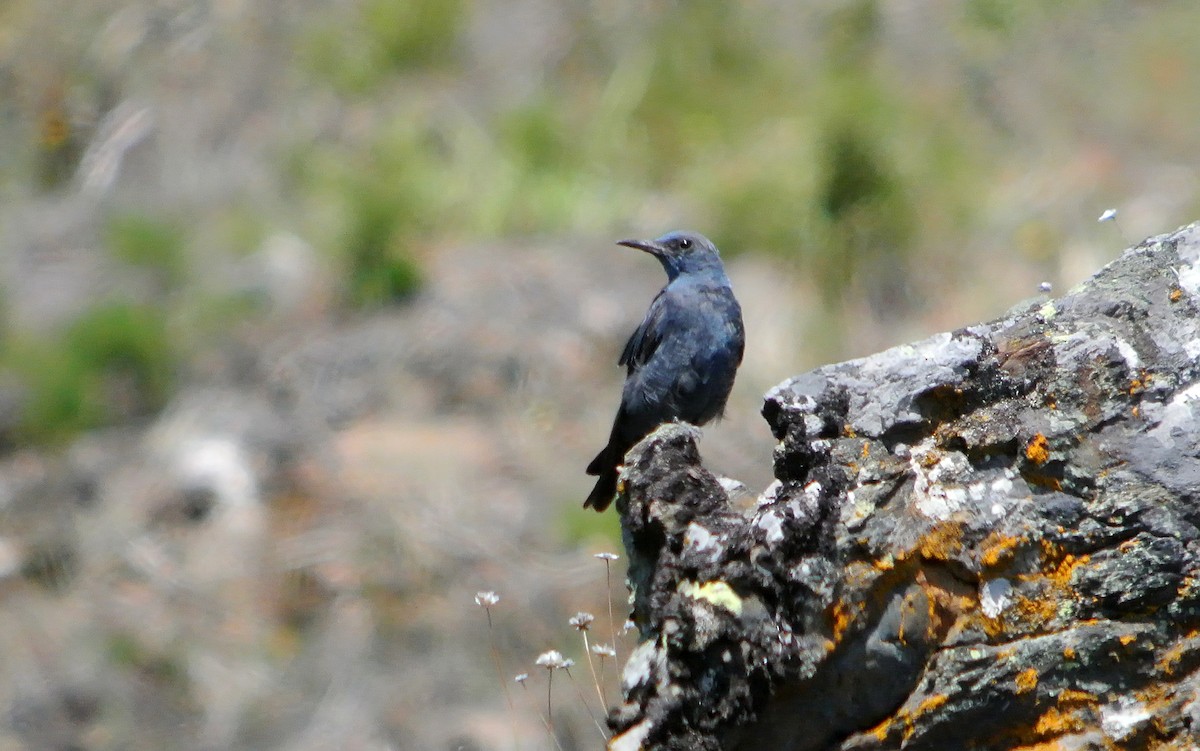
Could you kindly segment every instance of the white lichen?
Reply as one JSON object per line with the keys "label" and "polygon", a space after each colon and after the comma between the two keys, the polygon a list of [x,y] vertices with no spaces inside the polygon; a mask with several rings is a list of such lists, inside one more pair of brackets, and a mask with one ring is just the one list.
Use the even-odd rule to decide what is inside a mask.
{"label": "white lichen", "polygon": [[769,544],[774,544],[783,540],[784,536],[781,517],[773,511],[767,511],[756,520],[755,526],[765,532],[765,542]]}
{"label": "white lichen", "polygon": [[963,507],[968,499],[968,489],[955,485],[958,481],[969,477],[971,470],[969,463],[964,455],[958,452],[947,452],[935,447],[932,437],[923,441],[912,449],[909,462],[914,478],[914,488],[913,493],[916,507],[926,517],[936,520],[944,520]]}
{"label": "white lichen", "polygon": [[624,667],[621,680],[623,690],[628,693],[639,686],[646,685],[650,683],[656,667],[662,664],[664,657],[659,650],[657,642],[650,640],[642,643],[633,650]]}
{"label": "white lichen", "polygon": [[779,491],[783,488],[782,482],[776,479],[769,484],[758,497],[758,505],[760,506],[772,503],[777,500]]}
{"label": "white lichen", "polygon": [[608,746],[609,751],[640,751],[645,740],[649,735],[654,726],[652,722],[647,719],[635,725],[609,741]]}
{"label": "white lichen", "polygon": [[980,587],[980,607],[985,616],[989,618],[997,618],[1012,602],[1011,594],[1013,589],[1011,584],[1007,579],[999,578],[983,582]]}
{"label": "white lichen", "polygon": [[684,534],[684,549],[699,552],[711,551],[710,559],[715,561],[723,549],[719,539],[704,527],[694,522],[690,522]]}
{"label": "white lichen", "polygon": [[1123,339],[1114,338],[1115,346],[1130,370],[1136,370],[1141,364],[1139,355],[1133,347]]}
{"label": "white lichen", "polygon": [[811,481],[804,486],[803,490],[806,498],[811,501],[814,505],[819,502],[820,496],[823,488],[820,482],[816,481]]}
{"label": "white lichen", "polygon": [[1200,339],[1193,339],[1184,343],[1183,347],[1185,352],[1191,360],[1195,360],[1200,357]]}
{"label": "white lichen", "polygon": [[1176,393],[1173,397],[1162,409],[1158,425],[1148,432],[1149,436],[1153,437],[1166,447],[1175,446],[1180,433],[1187,434],[1188,431],[1193,430],[1197,420],[1196,407],[1200,400],[1200,382]]}
{"label": "white lichen", "polygon": [[1200,267],[1194,264],[1190,264],[1177,268],[1176,273],[1178,283],[1181,289],[1194,296],[1200,295]]}
{"label": "white lichen", "polygon": [[1138,726],[1150,719],[1151,714],[1143,703],[1127,696],[1123,696],[1112,703],[1101,707],[1100,711],[1101,719],[1101,727],[1106,734],[1115,740],[1121,741],[1126,737]]}

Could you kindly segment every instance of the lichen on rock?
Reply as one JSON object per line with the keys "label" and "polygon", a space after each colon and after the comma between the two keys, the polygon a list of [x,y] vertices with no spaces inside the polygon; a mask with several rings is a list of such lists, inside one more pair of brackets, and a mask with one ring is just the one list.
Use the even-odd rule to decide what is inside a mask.
{"label": "lichen on rock", "polygon": [[619,503],[629,560],[635,619],[642,637],[640,679],[625,686],[624,702],[608,717],[618,743],[656,749],[1011,749],[1059,743],[1062,748],[1174,748],[1200,733],[1200,308],[1200,224],[1142,242],[1061,299],[1020,307],[1002,318],[791,378],[768,393],[763,412],[778,442],[774,457],[776,481],[749,511],[732,507],[721,484],[701,466],[693,428],[665,425],[629,452]]}

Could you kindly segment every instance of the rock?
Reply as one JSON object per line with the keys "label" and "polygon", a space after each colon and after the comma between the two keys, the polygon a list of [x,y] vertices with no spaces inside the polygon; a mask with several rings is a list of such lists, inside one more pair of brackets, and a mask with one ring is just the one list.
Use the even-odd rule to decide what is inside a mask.
{"label": "rock", "polygon": [[776,480],[749,510],[736,510],[720,483],[701,466],[693,430],[666,425],[629,452],[619,505],[629,560],[634,616],[643,640],[626,670],[623,703],[610,713],[614,747],[827,750],[1072,748],[1183,748],[1200,734],[1200,391],[1200,224],[1140,243],[1063,298],[1018,308],[1003,318],[792,378],[768,393],[763,412],[778,442],[774,458]]}

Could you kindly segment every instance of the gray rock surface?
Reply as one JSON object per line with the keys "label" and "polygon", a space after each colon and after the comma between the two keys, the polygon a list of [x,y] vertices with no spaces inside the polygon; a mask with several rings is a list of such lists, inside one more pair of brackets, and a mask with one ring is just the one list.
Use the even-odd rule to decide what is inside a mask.
{"label": "gray rock surface", "polygon": [[610,713],[614,749],[1018,749],[1193,749],[1200,734],[1200,392],[1200,224],[1142,242],[1061,299],[1033,301],[1002,318],[801,375],[769,392],[763,411],[777,440],[774,481],[751,510],[735,510],[717,480],[700,464],[693,430],[676,424],[662,428],[629,453],[620,500],[634,596],[634,618],[644,639],[624,672],[624,703]]}

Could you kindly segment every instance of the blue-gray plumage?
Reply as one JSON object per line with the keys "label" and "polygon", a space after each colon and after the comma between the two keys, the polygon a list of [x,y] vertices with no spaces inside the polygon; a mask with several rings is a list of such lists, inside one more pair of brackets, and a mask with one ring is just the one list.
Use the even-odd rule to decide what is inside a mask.
{"label": "blue-gray plumage", "polygon": [[587,468],[588,474],[600,476],[584,505],[601,512],[609,506],[616,492],[618,468],[628,450],[662,423],[678,420],[700,426],[722,414],[743,355],[744,331],[740,307],[734,296],[716,247],[701,234],[675,231],[652,241],[628,240],[618,244],[654,254],[665,270],[669,281],[654,299],[644,319],[625,345],[618,364],[628,368],[621,399],[608,443]]}

